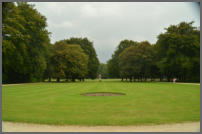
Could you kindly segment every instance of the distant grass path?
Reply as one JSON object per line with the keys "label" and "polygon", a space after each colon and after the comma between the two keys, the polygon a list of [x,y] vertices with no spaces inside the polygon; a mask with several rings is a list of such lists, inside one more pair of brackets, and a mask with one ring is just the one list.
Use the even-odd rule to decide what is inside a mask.
{"label": "distant grass path", "polygon": [[[87,125],[91,126],[102,125],[110,125],[115,126],[120,125],[135,125],[158,124],[177,123],[189,121],[200,121],[200,85],[164,83],[158,82],[122,82],[119,80],[103,80],[102,82],[86,80],[86,82],[66,83],[41,83],[25,84],[8,86],[2,85],[2,115],[3,121],[21,122],[60,125]],[[127,94],[124,96],[83,96],[79,94],[89,92],[121,92]]]}

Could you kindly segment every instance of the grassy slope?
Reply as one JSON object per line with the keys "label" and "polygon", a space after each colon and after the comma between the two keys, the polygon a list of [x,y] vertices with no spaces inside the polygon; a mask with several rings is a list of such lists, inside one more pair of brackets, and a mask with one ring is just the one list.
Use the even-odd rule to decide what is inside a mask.
{"label": "grassy slope", "polygon": [[[170,123],[188,121],[200,121],[200,85],[189,85],[166,83],[134,83],[115,81],[104,81],[100,82],[94,81],[86,81],[88,82],[64,83],[51,83],[29,84],[21,85],[3,86],[2,91],[2,112],[3,120],[7,121],[26,122],[52,124],[89,125],[128,125],[151,124]],[[128,94],[125,96],[81,96],[80,93],[91,92],[95,91],[104,92],[102,91],[117,92],[122,92]]]}

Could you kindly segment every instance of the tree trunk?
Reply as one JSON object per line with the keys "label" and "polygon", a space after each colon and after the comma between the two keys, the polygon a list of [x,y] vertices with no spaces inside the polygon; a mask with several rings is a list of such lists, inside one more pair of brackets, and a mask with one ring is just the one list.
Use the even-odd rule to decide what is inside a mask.
{"label": "tree trunk", "polygon": [[161,83],[163,78],[161,74],[160,76],[160,81]]}
{"label": "tree trunk", "polygon": [[171,76],[169,73],[167,76],[167,81],[170,82]]}
{"label": "tree trunk", "polygon": [[57,82],[60,82],[60,78],[57,78]]}
{"label": "tree trunk", "polygon": [[183,81],[186,82],[186,77],[187,76],[183,75]]}
{"label": "tree trunk", "polygon": [[130,82],[132,82],[132,77],[130,77]]}
{"label": "tree trunk", "polygon": [[51,82],[51,78],[50,76],[48,81]]}
{"label": "tree trunk", "polygon": [[170,82],[170,79],[167,75],[167,81]]}

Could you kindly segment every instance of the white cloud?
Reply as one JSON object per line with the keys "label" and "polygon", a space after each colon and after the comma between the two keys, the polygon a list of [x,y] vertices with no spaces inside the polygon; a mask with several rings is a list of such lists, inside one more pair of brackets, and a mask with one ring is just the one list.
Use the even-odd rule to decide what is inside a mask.
{"label": "white cloud", "polygon": [[81,11],[82,17],[100,17],[115,16],[120,16],[122,15],[121,11],[122,11],[121,5],[117,3],[112,4],[114,5],[103,3],[94,3],[88,4],[90,3],[86,3],[81,7]]}
{"label": "white cloud", "polygon": [[73,24],[71,22],[64,20],[66,21],[63,21],[59,23],[52,22],[50,21],[49,23],[50,27],[59,28],[69,28],[73,27]]}
{"label": "white cloud", "polygon": [[39,12],[46,16],[48,24],[48,30],[52,32],[51,41],[53,43],[59,40],[72,37],[87,37],[94,42],[94,46],[98,55],[99,60],[102,62],[106,62],[111,56],[120,41],[126,39],[130,39],[136,41],[140,41],[147,40],[152,43],[155,43],[157,39],[157,35],[164,31],[164,27],[165,28],[172,24],[177,24],[183,21],[196,21],[195,26],[200,26],[200,8],[194,8],[193,3],[189,2],[122,2],[113,2],[109,3],[101,2],[35,2],[36,7]]}

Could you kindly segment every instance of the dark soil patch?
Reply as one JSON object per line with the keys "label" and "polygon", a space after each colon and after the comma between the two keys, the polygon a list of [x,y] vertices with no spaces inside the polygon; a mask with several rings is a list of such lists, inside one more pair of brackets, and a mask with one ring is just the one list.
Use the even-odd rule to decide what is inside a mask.
{"label": "dark soil patch", "polygon": [[88,92],[90,93],[85,93],[80,95],[87,96],[120,96],[127,95],[123,93],[111,92]]}

